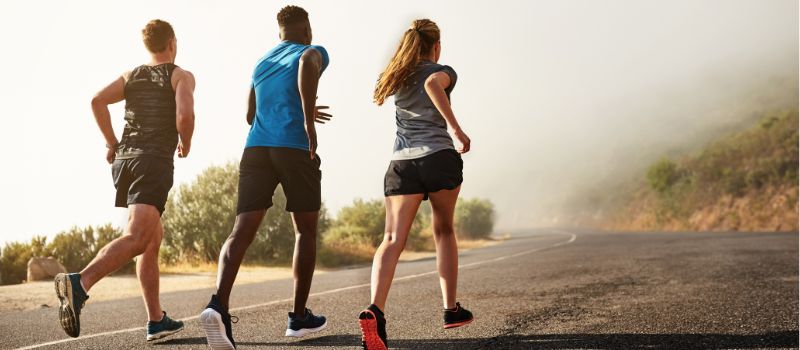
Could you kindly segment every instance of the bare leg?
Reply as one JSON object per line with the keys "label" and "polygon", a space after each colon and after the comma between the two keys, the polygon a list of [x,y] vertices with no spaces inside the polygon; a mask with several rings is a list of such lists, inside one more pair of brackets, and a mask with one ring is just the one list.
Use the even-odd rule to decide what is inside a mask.
{"label": "bare leg", "polygon": [[237,215],[233,230],[222,247],[219,259],[217,281],[217,290],[216,294],[223,306],[227,309],[229,304],[229,297],[239,268],[247,249],[251,244],[267,210],[258,210],[242,213]]}
{"label": "bare leg", "polygon": [[312,212],[296,212],[292,214],[296,238],[293,260],[294,288],[294,315],[301,316],[305,315],[305,309],[315,268],[316,258],[316,242],[318,218],[319,211]]}
{"label": "bare leg", "polygon": [[159,299],[159,277],[158,256],[163,234],[163,227],[159,219],[157,227],[157,231],[147,247],[144,253],[137,258],[136,270],[148,315],[150,321],[157,322],[161,320],[163,315]]}
{"label": "bare leg", "polygon": [[80,272],[82,285],[87,291],[102,278],[122,267],[133,258],[143,253],[159,231],[160,219],[159,213],[155,206],[143,204],[131,204],[129,208],[129,219],[128,226],[124,235],[114,240],[101,249],[95,258]]}
{"label": "bare leg", "polygon": [[406,243],[411,226],[420,204],[423,198],[422,194],[390,196],[385,198],[386,212],[386,219],[384,239],[378,248],[374,257],[371,278],[371,302],[383,310],[394,275],[397,263]]}
{"label": "bare leg", "polygon": [[452,190],[442,190],[434,193],[430,193],[430,198],[432,209],[432,220],[437,256],[437,267],[440,278],[440,286],[442,291],[443,303],[445,309],[451,309],[455,307],[457,286],[458,266],[458,254],[457,241],[454,228],[454,212],[460,188],[460,186]]}

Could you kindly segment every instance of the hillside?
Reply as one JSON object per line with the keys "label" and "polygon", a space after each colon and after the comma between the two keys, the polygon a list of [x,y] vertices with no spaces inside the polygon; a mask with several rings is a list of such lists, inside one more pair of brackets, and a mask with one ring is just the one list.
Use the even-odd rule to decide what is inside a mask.
{"label": "hillside", "polygon": [[755,125],[744,131],[724,137],[691,154],[661,160],[652,165],[622,197],[626,198],[623,204],[595,218],[595,224],[611,229],[632,230],[701,231],[798,231],[798,110],[794,109],[766,115]]}

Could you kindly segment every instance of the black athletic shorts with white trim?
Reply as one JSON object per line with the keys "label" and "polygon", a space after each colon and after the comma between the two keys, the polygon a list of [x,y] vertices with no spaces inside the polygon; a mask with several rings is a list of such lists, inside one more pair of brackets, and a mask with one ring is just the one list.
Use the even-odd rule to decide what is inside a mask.
{"label": "black athletic shorts with white trim", "polygon": [[428,200],[428,194],[442,190],[451,190],[457,188],[463,181],[463,161],[459,153],[452,149],[445,149],[417,159],[399,160],[391,160],[384,179],[384,192],[385,196],[413,194],[424,194],[424,200]]}
{"label": "black athletic shorts with white trim", "polygon": [[285,211],[294,212],[304,212],[319,211],[321,204],[321,173],[320,169],[321,161],[317,154],[312,161],[308,150],[280,147],[265,147],[258,146],[245,148],[240,163],[238,192],[237,215],[245,212],[268,209],[273,205],[272,198],[278,185],[282,185],[287,201]]}

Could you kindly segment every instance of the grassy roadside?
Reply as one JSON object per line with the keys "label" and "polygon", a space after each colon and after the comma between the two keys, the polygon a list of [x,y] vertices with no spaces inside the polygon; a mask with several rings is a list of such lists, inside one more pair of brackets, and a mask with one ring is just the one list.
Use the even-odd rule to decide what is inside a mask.
{"label": "grassy roadside", "polygon": [[[338,269],[351,267],[371,263],[376,248],[366,244],[353,245],[349,244],[328,244],[318,249],[318,269],[324,271],[334,271]],[[162,274],[196,274],[217,273],[217,263],[197,263],[179,262],[177,263],[160,263],[160,270]],[[477,239],[458,239],[458,245],[461,252],[498,244],[504,240],[506,236],[497,238]],[[429,249],[419,250],[406,250],[401,254],[400,261],[412,261],[435,256],[435,249],[431,243]],[[240,268],[240,272],[257,272],[262,271],[266,268],[287,269],[292,268],[290,263],[283,264],[243,264]]]}
{"label": "grassy roadside", "polygon": [[750,128],[715,141],[695,153],[672,159],[664,158],[651,166],[638,187],[634,189],[628,201],[605,221],[604,226],[620,230],[717,231],[798,231],[798,109],[768,113],[755,125]]}
{"label": "grassy roadside", "polygon": [[[175,264],[161,264],[160,292],[165,293],[208,288],[213,288],[216,280],[217,265],[210,263],[177,263]],[[0,306],[0,312],[10,312],[57,307],[58,302],[53,291],[52,280],[21,284],[0,286]],[[103,279],[94,286],[91,292],[92,302],[141,296],[139,284],[135,274],[116,274]],[[237,276],[236,285],[250,284],[279,279],[287,279],[292,277],[291,266],[267,266],[247,264],[241,267]],[[459,240],[459,250],[466,251],[501,243],[505,238],[495,239]],[[354,266],[368,266],[375,249],[370,248],[368,258],[366,254],[356,263],[335,267],[319,265],[315,274],[319,275]],[[401,256],[401,261],[412,261],[434,257],[435,251],[405,251]],[[334,254],[329,250],[328,254]]]}

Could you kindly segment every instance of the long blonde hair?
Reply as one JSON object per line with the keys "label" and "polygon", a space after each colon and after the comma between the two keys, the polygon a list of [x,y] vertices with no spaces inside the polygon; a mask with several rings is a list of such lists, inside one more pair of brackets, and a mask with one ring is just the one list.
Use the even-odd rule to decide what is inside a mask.
{"label": "long blonde hair", "polygon": [[378,105],[382,105],[387,97],[396,93],[403,85],[419,63],[421,55],[425,55],[429,53],[440,39],[440,31],[436,23],[428,19],[419,19],[413,21],[409,29],[406,30],[401,40],[397,50],[388,65],[380,76],[374,92],[374,102]]}

